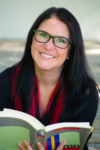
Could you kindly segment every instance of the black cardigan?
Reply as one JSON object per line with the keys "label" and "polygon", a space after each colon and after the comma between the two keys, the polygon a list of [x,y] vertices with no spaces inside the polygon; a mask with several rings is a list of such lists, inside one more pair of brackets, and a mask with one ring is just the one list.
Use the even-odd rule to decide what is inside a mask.
{"label": "black cardigan", "polygon": [[[7,108],[14,109],[14,106],[12,102],[11,103],[12,91],[12,75],[15,69],[14,65],[13,67],[8,68],[2,72],[0,74],[0,110],[3,110],[3,108]],[[90,122],[90,125],[92,125],[96,115],[98,104],[98,94],[97,90],[92,81],[93,80],[89,80],[88,82],[89,87],[89,91],[90,91],[88,96],[85,98],[89,99],[87,101],[87,107],[85,111],[80,116],[74,120],[72,121],[75,122]],[[44,116],[41,118],[38,114],[36,117],[39,121],[45,125],[45,126],[50,124],[50,119],[52,115],[52,111],[54,107],[55,100],[53,100],[52,104],[51,104],[49,112],[46,112]],[[84,150],[88,150],[87,144],[86,142],[84,149]],[[90,139],[90,136],[89,137]]]}

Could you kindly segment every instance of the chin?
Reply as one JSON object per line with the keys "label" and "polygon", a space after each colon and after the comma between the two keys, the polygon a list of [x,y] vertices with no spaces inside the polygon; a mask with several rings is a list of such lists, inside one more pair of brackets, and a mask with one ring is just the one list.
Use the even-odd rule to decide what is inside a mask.
{"label": "chin", "polygon": [[41,64],[43,63],[40,64],[39,62],[38,67],[42,70],[49,70],[53,68],[54,67],[49,65],[51,64]]}
{"label": "chin", "polygon": [[48,67],[40,67],[41,70],[46,70],[44,71],[52,70],[52,68]]}

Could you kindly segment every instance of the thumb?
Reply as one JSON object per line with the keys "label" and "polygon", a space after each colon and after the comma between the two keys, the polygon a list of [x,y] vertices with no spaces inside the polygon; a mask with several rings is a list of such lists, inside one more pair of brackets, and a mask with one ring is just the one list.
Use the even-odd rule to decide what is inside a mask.
{"label": "thumb", "polygon": [[43,146],[40,142],[37,142],[37,147],[38,145],[39,150],[45,150]]}
{"label": "thumb", "polygon": [[62,150],[64,146],[65,146],[67,142],[62,142],[57,148],[57,150]]}

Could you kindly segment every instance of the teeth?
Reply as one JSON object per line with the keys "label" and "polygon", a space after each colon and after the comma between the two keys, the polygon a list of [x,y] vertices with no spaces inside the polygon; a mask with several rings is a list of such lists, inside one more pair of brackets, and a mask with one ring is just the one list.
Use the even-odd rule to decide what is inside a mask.
{"label": "teeth", "polygon": [[40,54],[43,56],[49,58],[55,58],[53,56],[47,55],[43,53]]}

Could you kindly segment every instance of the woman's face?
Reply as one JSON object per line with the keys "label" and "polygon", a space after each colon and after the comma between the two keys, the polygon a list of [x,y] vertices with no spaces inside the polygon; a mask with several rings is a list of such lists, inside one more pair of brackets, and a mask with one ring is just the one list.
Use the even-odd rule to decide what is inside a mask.
{"label": "woman's face", "polygon": [[[52,37],[47,43],[43,43],[37,42],[34,38],[33,36],[33,39],[31,47],[31,54],[34,61],[35,68],[38,68],[44,70],[51,70],[56,69],[60,71],[62,70],[63,64],[66,59],[69,59],[70,43],[67,48],[63,49],[57,47],[53,44]],[[65,37],[69,39],[70,39],[70,33],[68,28],[66,24],[58,19],[59,18],[53,17],[52,18],[44,20],[40,25],[37,30],[41,30],[45,31],[51,35],[54,36],[60,36]]]}

